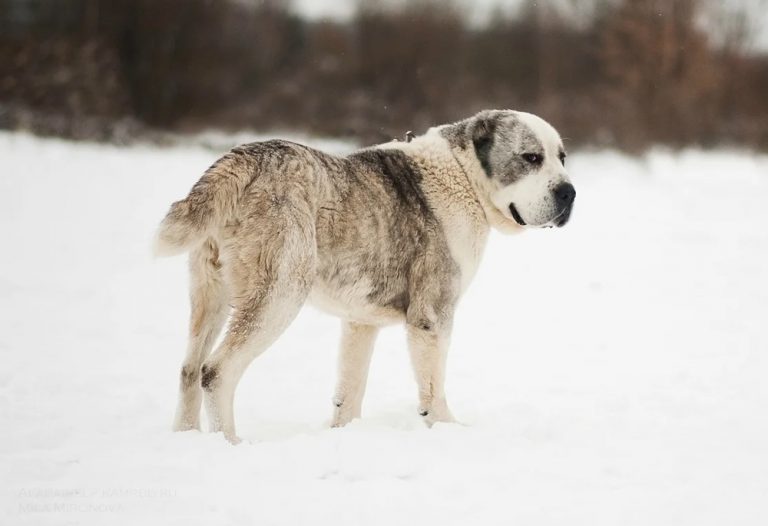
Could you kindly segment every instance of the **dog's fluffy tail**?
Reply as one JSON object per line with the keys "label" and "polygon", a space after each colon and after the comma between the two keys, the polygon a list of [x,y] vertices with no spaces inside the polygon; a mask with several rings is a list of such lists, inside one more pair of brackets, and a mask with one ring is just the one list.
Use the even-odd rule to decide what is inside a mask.
{"label": "dog's fluffy tail", "polygon": [[241,152],[233,151],[224,156],[211,166],[194,186],[186,198],[172,204],[169,211],[161,223],[156,234],[154,245],[154,253],[158,256],[168,256],[180,254],[190,250],[203,242],[220,226],[224,224],[234,213],[243,192],[255,175],[255,167]]}

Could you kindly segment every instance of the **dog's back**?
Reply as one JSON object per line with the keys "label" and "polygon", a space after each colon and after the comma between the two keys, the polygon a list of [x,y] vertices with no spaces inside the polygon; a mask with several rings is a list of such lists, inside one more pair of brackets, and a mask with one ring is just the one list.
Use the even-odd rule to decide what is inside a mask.
{"label": "dog's back", "polygon": [[329,166],[340,163],[339,159],[329,155],[289,141],[273,140],[242,145],[234,148],[214,163],[194,186],[186,198],[174,203],[159,227],[155,243],[155,253],[162,256],[173,255],[188,251],[201,244],[209,237],[216,237],[218,230],[240,215],[242,200],[253,181],[263,176],[275,178],[285,173],[298,170],[307,171],[307,167],[321,159]]}

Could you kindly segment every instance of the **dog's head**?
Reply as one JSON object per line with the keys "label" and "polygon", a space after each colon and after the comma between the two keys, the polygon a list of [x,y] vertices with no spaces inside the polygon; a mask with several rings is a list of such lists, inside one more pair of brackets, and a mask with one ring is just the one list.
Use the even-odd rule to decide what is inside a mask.
{"label": "dog's head", "polygon": [[569,221],[576,193],[569,179],[565,166],[566,153],[558,132],[544,120],[532,114],[508,110],[500,111],[482,111],[468,121],[466,131],[467,137],[482,168],[478,188],[486,194],[485,199],[507,219],[513,221],[520,226],[538,227],[553,226],[562,227]]}

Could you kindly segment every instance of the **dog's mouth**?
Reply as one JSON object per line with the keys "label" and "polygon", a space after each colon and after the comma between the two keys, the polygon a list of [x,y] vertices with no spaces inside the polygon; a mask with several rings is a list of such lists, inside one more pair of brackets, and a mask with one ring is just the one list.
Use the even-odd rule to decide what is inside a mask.
{"label": "dog's mouth", "polygon": [[515,206],[514,203],[510,203],[509,208],[510,211],[514,220],[521,226],[525,226],[527,224],[526,223],[522,218]]}
{"label": "dog's mouth", "polygon": [[[564,226],[569,221],[573,206],[569,205],[561,210],[556,216],[545,224],[539,226],[550,228],[554,226],[559,228]],[[517,223],[521,226],[527,226],[527,223],[525,222],[513,203],[510,203],[509,208],[511,214],[516,223]]]}

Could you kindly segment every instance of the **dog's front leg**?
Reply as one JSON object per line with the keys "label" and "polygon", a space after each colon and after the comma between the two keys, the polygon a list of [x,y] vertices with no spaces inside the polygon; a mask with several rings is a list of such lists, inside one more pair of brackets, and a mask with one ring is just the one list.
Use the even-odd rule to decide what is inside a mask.
{"label": "dog's front leg", "polygon": [[361,407],[366,385],[371,356],[378,328],[374,326],[345,321],[343,322],[338,371],[338,380],[333,401],[335,408],[331,426],[336,427],[344,426],[354,418],[359,418],[361,414]]}
{"label": "dog's front leg", "polygon": [[439,322],[434,322],[422,317],[408,317],[407,326],[408,345],[415,376],[418,385],[419,399],[419,413],[430,427],[437,422],[456,422],[448,407],[444,389],[446,360],[450,337],[450,320]]}

